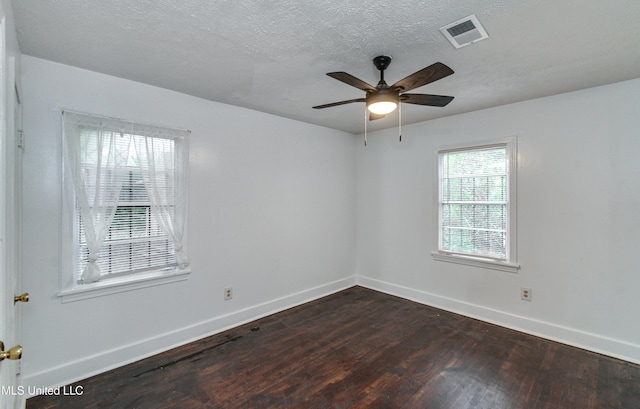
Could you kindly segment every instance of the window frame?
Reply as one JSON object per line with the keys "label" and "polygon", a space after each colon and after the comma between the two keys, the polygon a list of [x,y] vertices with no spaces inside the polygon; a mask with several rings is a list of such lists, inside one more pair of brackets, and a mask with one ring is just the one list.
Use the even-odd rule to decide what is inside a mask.
{"label": "window frame", "polygon": [[[103,280],[91,283],[78,283],[75,268],[80,248],[77,242],[79,229],[76,208],[76,198],[74,185],[68,172],[64,153],[66,149],[65,134],[61,131],[62,148],[60,152],[60,158],[62,166],[61,173],[62,196],[61,209],[61,226],[59,282],[59,290],[57,294],[63,303],[78,301],[107,295],[186,280],[191,272],[190,268],[157,269],[121,274],[115,274]],[[183,239],[183,248],[187,250],[188,236],[188,229],[185,223]],[[184,149],[188,149],[188,141],[184,141],[185,145]],[[178,155],[177,148],[173,155]],[[183,165],[188,167],[188,162]]]}
{"label": "window frame", "polygon": [[[431,252],[433,260],[516,273],[520,267],[517,261],[517,136],[510,136],[503,138],[478,142],[459,143],[455,145],[443,146],[436,150],[434,164],[434,184],[435,188],[434,203],[434,208],[436,228],[434,230],[434,241],[436,249]],[[507,165],[508,192],[506,205],[507,211],[507,227],[506,240],[507,260],[501,260],[488,257],[470,255],[451,252],[441,249],[442,216],[441,203],[442,193],[441,170],[441,158],[443,153],[459,151],[468,151],[494,147],[502,146],[506,147]]]}

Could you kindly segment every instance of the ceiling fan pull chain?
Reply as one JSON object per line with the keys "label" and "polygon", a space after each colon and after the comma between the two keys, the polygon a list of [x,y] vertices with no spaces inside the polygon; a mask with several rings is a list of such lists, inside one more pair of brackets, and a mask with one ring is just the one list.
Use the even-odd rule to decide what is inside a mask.
{"label": "ceiling fan pull chain", "polygon": [[364,145],[366,148],[367,144],[367,129],[368,115],[368,111],[366,106],[365,105],[364,114]]}
{"label": "ceiling fan pull chain", "polygon": [[402,102],[400,99],[398,102],[398,106],[399,110],[398,112],[399,116],[399,142],[402,142],[402,107]]}

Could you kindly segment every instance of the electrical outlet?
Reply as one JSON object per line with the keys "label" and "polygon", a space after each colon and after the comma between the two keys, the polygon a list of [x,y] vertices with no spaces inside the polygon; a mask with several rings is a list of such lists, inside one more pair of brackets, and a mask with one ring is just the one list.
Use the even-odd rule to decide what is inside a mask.
{"label": "electrical outlet", "polygon": [[233,298],[233,291],[232,287],[226,287],[224,290],[224,300],[229,300]]}
{"label": "electrical outlet", "polygon": [[532,297],[532,292],[531,288],[521,288],[521,299],[525,301],[531,301]]}

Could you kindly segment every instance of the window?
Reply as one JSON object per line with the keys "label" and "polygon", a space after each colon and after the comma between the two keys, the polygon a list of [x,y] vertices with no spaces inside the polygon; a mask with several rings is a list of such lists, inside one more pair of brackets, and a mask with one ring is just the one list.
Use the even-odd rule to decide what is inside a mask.
{"label": "window", "polygon": [[63,243],[70,242],[63,256],[70,255],[71,262],[63,263],[63,282],[67,284],[60,290],[63,296],[81,291],[110,288],[132,282],[153,281],[187,273],[189,264],[185,248],[184,231],[186,216],[188,141],[188,131],[184,131],[65,111],[64,118],[65,204],[67,225],[64,231]]}
{"label": "window", "polygon": [[505,142],[477,146],[446,149],[438,152],[438,250],[432,254],[437,260],[450,261],[510,271],[518,270],[515,261],[515,154],[514,143],[510,140]]}
{"label": "window", "polygon": [[[116,210],[100,251],[101,256],[96,262],[100,270],[101,279],[151,270],[172,269],[176,267],[175,250],[168,236],[164,233],[157,220],[159,216],[155,214],[156,210],[152,207],[145,189],[140,169],[129,167],[126,171]],[[80,209],[77,205],[75,211],[78,246],[77,259],[75,263],[76,276],[80,278],[89,257],[89,249]],[[170,213],[175,215],[175,207],[172,203],[169,208]]]}

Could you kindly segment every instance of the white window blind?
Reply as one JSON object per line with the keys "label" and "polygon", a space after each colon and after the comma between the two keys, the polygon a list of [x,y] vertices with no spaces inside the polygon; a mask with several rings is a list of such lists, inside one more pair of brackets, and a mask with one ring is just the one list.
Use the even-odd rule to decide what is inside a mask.
{"label": "white window blind", "polygon": [[[112,222],[100,251],[100,256],[96,262],[103,278],[152,270],[167,269],[176,267],[175,249],[171,241],[163,231],[158,221],[158,217],[151,205],[145,187],[140,169],[136,166],[127,168],[122,174],[122,186],[120,191],[118,204]],[[80,210],[76,207],[78,247],[76,266],[76,273],[79,277],[89,257],[89,251]],[[170,166],[162,171],[165,176],[163,184],[158,188],[168,191],[174,191],[173,160],[165,164]],[[174,141],[165,139],[160,139],[167,155],[173,157]],[[173,216],[175,212],[175,205],[169,205],[169,210]],[[131,159],[135,159],[133,151]],[[85,168],[84,172],[92,172]],[[96,180],[90,177],[86,180]]]}
{"label": "white window blind", "polygon": [[439,183],[440,187],[439,214],[439,251],[443,253],[480,257],[502,261],[509,261],[509,156],[506,144],[492,146],[439,152]]}

